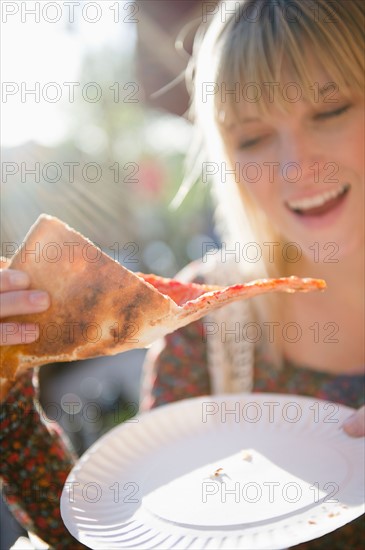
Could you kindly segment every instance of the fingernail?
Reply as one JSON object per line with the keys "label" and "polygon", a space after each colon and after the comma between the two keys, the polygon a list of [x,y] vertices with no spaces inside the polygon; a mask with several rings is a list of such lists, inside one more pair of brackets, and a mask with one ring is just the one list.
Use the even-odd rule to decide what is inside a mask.
{"label": "fingernail", "polygon": [[356,421],[356,415],[354,414],[347,419],[343,422],[342,427],[348,434],[354,436],[358,435],[359,429],[358,424]]}
{"label": "fingernail", "polygon": [[29,297],[29,301],[34,305],[38,306],[42,308],[44,307],[48,307],[49,303],[50,303],[48,294],[46,292],[40,291],[35,291],[30,293]]}
{"label": "fingernail", "polygon": [[12,286],[22,288],[28,285],[29,281],[28,275],[26,273],[22,272],[15,272],[10,274],[10,282]]}
{"label": "fingernail", "polygon": [[360,430],[357,424],[347,423],[349,424],[344,425],[343,427],[346,433],[351,436],[356,437],[360,436],[361,434]]}

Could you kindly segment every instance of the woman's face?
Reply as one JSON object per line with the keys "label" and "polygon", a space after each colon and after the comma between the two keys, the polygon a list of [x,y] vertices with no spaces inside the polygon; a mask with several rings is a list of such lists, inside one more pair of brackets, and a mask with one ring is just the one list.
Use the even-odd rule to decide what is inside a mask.
{"label": "woman's face", "polygon": [[[319,246],[323,249],[328,244],[329,253],[336,250],[336,257],[344,257],[363,246],[364,220],[364,98],[354,96],[349,100],[342,95],[340,91],[328,86],[329,80],[318,74],[312,91],[318,95],[315,105],[303,99],[290,103],[288,113],[284,113],[275,106],[275,95],[280,93],[280,87],[274,90],[273,102],[269,106],[269,116],[260,116],[256,104],[242,101],[239,118],[228,123],[225,138],[229,154],[239,174],[240,185],[244,186],[255,203],[263,210],[274,225],[287,240],[297,242],[306,256],[315,258],[314,247]],[[318,93],[323,87],[323,94]]]}

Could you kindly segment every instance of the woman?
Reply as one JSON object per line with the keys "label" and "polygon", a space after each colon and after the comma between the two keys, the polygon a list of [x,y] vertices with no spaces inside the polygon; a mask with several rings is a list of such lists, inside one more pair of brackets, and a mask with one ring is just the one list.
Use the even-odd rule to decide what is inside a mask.
{"label": "woman", "polygon": [[[222,2],[199,49],[194,86],[195,121],[204,144],[202,177],[214,172],[220,224],[224,221],[223,245],[221,252],[207,251],[214,261],[191,265],[181,277],[222,283],[275,274],[320,277],[327,281],[328,290],[320,295],[288,295],[274,301],[262,300],[222,310],[218,317],[192,324],[167,337],[149,352],[143,391],[143,408],[147,408],[182,398],[222,391],[274,391],[307,395],[359,407],[363,404],[363,364],[364,212],[363,35],[364,3],[359,0],[340,2],[325,0],[250,0],[246,2]],[[13,494],[13,501],[26,515],[29,526],[54,546],[61,545],[52,534],[51,515],[59,529],[58,503],[43,499],[42,504],[23,498],[27,477],[13,474],[16,459],[19,472],[26,472],[28,458],[22,450],[30,431],[33,435],[32,448],[53,448],[55,460],[35,460],[32,475],[48,472],[51,463],[60,485],[72,463],[72,458],[64,447],[57,458],[57,440],[54,435],[42,442],[44,427],[35,415],[27,424],[28,434],[17,416],[21,399],[27,407],[33,398],[29,375],[8,390],[7,402],[14,405],[5,421],[8,447],[3,475]],[[27,279],[11,281],[12,272],[4,270],[1,276],[3,317],[17,313],[31,313],[47,307],[47,297],[36,306],[30,299]],[[309,548],[357,548],[363,539],[356,521],[327,536],[304,545]],[[363,408],[345,428],[351,435],[364,435]],[[258,339],[244,331],[252,320],[262,332]],[[297,328],[295,338],[289,328]]]}
{"label": "woman", "polygon": [[[361,1],[340,2],[314,1],[295,2],[254,0],[236,3],[236,13],[226,10],[217,13],[199,50],[194,86],[194,114],[203,139],[205,153],[202,170],[217,175],[213,182],[218,204],[219,221],[224,223],[223,246],[220,252],[208,250],[207,256],[213,259],[211,270],[206,256],[199,266],[195,264],[182,274],[185,279],[190,274],[210,281],[222,278],[220,272],[235,270],[233,281],[239,273],[248,279],[261,276],[290,275],[320,277],[326,280],[329,289],[320,295],[289,295],[250,302],[256,319],[267,329],[254,348],[257,362],[270,352],[275,364],[258,369],[261,390],[265,389],[262,377],[279,376],[283,362],[303,367],[300,371],[313,378],[313,383],[334,381],[333,393],[325,397],[357,407],[364,401],[362,392],[364,356],[364,117],[363,58],[362,54],[364,6]],[[171,399],[160,397],[165,383],[161,367],[150,390],[159,404]],[[334,380],[343,375],[358,395],[345,395]],[[206,393],[210,382],[207,370],[199,366],[199,375],[202,385],[194,394]],[[298,325],[299,338],[287,333],[284,329],[290,323]],[[174,380],[169,384],[176,398],[185,396]],[[323,393],[319,386],[304,392],[309,395]],[[212,330],[199,339],[209,344]],[[289,384],[292,392],[303,393],[303,389]],[[194,372],[182,375],[183,380],[191,380]],[[250,344],[253,339],[247,338],[241,345]],[[228,307],[221,311],[227,317]],[[192,326],[185,329],[190,335]],[[172,342],[176,334],[167,338]]]}
{"label": "woman", "polygon": [[[326,280],[329,289],[320,295],[288,295],[228,306],[208,321],[193,324],[168,336],[150,351],[146,363],[142,405],[145,409],[187,397],[231,391],[273,392],[306,395],[360,408],[364,402],[364,129],[364,3],[360,1],[332,2],[325,0],[270,1],[250,0],[227,3],[218,10],[198,51],[194,85],[194,115],[204,149],[201,161],[203,180],[207,173],[213,174],[220,222],[224,226],[222,251],[209,250],[207,256],[213,260],[211,268],[207,258],[185,270],[181,277],[214,283],[230,282],[270,275],[290,275],[318,277]],[[361,518],[335,532],[299,547],[304,548],[360,548],[364,538]],[[350,435],[364,435],[364,410],[363,406],[344,428]],[[254,318],[255,334],[247,329]]]}

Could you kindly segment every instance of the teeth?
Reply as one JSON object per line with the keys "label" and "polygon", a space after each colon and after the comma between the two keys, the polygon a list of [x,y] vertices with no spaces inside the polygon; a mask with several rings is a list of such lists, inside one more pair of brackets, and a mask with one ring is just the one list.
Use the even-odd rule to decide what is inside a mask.
{"label": "teeth", "polygon": [[287,202],[288,206],[293,210],[304,210],[320,206],[324,204],[330,200],[335,198],[339,196],[343,193],[349,188],[349,184],[342,184],[337,190],[329,191],[322,193],[310,198],[305,198],[300,200]]}

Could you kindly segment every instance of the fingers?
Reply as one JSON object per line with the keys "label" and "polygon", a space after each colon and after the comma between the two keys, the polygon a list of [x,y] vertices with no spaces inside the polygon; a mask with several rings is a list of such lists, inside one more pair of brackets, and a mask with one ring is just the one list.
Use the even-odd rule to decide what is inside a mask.
{"label": "fingers", "polygon": [[[47,310],[50,304],[50,299],[48,293],[40,290],[27,290],[30,284],[29,276],[25,272],[9,269],[0,269],[0,318],[4,318],[16,315],[37,313]],[[9,345],[31,343],[38,339],[39,335],[39,327],[34,323],[25,323],[5,322],[0,324],[0,345]]]}
{"label": "fingers", "polygon": [[14,315],[36,313],[46,310],[50,304],[49,296],[46,292],[39,290],[26,290],[30,284],[30,280],[28,274],[21,271],[9,269],[0,269],[0,318],[2,318]]}
{"label": "fingers", "polygon": [[35,323],[25,323],[23,324],[11,322],[7,322],[3,323],[0,323],[0,339],[1,345],[7,345],[24,344],[33,342],[38,339],[39,335],[39,326]]}
{"label": "fingers", "polygon": [[344,431],[349,435],[355,437],[360,437],[365,435],[365,406],[363,406],[355,413],[348,419],[344,422],[343,427]]}
{"label": "fingers", "polygon": [[0,292],[7,292],[12,290],[16,290],[25,289],[29,286],[30,280],[28,274],[24,272],[16,270],[8,269],[0,269]]}
{"label": "fingers", "polygon": [[46,292],[35,290],[26,291],[8,292],[3,292],[0,296],[0,317],[2,318],[14,315],[36,313],[46,310],[50,304],[50,300],[48,295]]}

